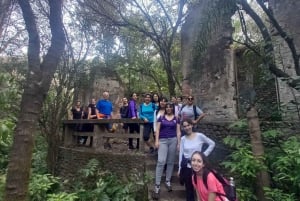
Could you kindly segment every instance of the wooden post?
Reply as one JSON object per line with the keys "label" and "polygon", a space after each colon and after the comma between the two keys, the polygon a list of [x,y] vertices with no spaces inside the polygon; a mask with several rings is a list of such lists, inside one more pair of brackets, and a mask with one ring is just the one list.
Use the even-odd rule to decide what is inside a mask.
{"label": "wooden post", "polygon": [[101,136],[101,132],[102,132],[100,128],[101,125],[97,124],[94,124],[94,131],[93,144],[92,146],[95,150],[96,151],[98,152],[103,150],[104,148],[103,141],[103,137]]}
{"label": "wooden post", "polygon": [[139,146],[140,152],[144,153],[145,149],[144,141],[143,136],[144,124],[142,123],[139,124],[140,128],[140,148]]}
{"label": "wooden post", "polygon": [[65,147],[69,147],[73,145],[73,140],[72,129],[70,129],[70,126],[72,125],[68,124],[64,124],[63,126],[64,130],[63,128],[64,133],[63,131],[64,135],[64,145]]}

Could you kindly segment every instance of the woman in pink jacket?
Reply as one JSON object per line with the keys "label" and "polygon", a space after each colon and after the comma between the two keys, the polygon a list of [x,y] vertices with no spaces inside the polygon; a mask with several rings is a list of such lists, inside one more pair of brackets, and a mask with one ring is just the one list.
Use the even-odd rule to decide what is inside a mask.
{"label": "woman in pink jacket", "polygon": [[195,190],[198,197],[198,200],[205,201],[228,201],[228,199],[224,196],[220,196],[225,194],[222,183],[218,180],[213,172],[214,170],[210,168],[206,156],[202,153],[198,151],[195,151],[192,155],[191,160],[191,164],[193,171],[192,182]]}

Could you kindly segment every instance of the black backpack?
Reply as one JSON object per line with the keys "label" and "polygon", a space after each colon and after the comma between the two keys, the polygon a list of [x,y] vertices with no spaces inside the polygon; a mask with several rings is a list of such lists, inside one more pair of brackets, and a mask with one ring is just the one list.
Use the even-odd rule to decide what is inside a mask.
{"label": "black backpack", "polygon": [[[218,197],[223,201],[224,201],[222,197],[222,196],[226,197],[229,201],[236,201],[236,190],[235,186],[230,185],[228,180],[224,178],[224,177],[214,170],[211,170],[211,171],[217,179],[222,185],[225,193],[225,195],[221,193],[215,192]],[[203,182],[207,189],[208,189],[207,181],[207,177],[203,177]]]}
{"label": "black backpack", "polygon": [[[193,105],[194,116],[194,120],[195,120],[199,117],[199,113],[198,115],[196,105]],[[182,106],[180,110],[181,113],[182,109],[187,105],[182,105]]]}

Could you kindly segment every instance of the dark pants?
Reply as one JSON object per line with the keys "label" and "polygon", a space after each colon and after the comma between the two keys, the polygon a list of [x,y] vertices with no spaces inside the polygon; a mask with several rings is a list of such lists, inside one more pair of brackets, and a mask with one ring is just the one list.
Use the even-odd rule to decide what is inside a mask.
{"label": "dark pants", "polygon": [[150,137],[150,135],[152,132],[154,137],[153,124],[153,122],[149,123],[145,123],[144,125],[144,129],[143,136],[144,141],[149,141]]}
{"label": "dark pants", "polygon": [[180,171],[183,171],[182,174],[183,179],[185,187],[186,195],[186,201],[195,201],[194,194],[194,188],[192,182],[192,169],[187,167],[184,167],[183,169],[182,167]]}
{"label": "dark pants", "polygon": [[[139,125],[139,124],[134,123],[130,123],[129,125],[128,123],[129,129],[129,133],[136,133],[134,132],[138,133],[140,132]],[[129,147],[133,147],[133,138],[129,138]],[[138,150],[139,146],[139,139],[137,139],[137,145],[136,147]]]}

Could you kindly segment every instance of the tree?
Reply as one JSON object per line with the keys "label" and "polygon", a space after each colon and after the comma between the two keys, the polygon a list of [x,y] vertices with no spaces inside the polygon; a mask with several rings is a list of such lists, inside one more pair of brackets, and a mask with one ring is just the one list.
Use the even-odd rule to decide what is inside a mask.
{"label": "tree", "polygon": [[116,1],[102,1],[98,0],[96,1],[86,0],[81,2],[82,7],[86,15],[91,15],[90,19],[93,19],[99,23],[100,23],[112,26],[122,27],[126,27],[134,31],[140,32],[145,37],[150,39],[157,50],[163,63],[163,67],[166,73],[168,82],[168,88],[170,95],[175,95],[176,79],[173,77],[175,76],[171,58],[172,47],[175,39],[177,36],[177,32],[185,17],[184,8],[187,2],[186,0],[170,1],[156,0],[148,3],[136,0]]}
{"label": "tree", "polygon": [[4,26],[6,23],[6,21],[8,17],[10,11],[10,7],[12,3],[12,1],[10,0],[0,0],[0,39],[2,36],[2,34]]}
{"label": "tree", "polygon": [[29,38],[28,47],[28,71],[21,102],[20,111],[17,124],[14,133],[13,145],[9,156],[10,160],[8,166],[5,194],[5,201],[13,201],[28,200],[28,186],[30,175],[30,171],[33,147],[34,143],[34,136],[42,107],[43,102],[49,89],[53,75],[60,61],[60,57],[63,53],[65,44],[65,38],[62,20],[62,0],[54,0],[48,1],[49,9],[49,22],[52,36],[50,46],[42,61],[40,59],[40,38],[34,13],[31,5],[29,1],[25,1],[19,0],[18,3],[22,11],[22,12]]}

